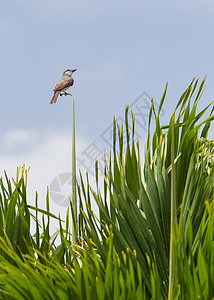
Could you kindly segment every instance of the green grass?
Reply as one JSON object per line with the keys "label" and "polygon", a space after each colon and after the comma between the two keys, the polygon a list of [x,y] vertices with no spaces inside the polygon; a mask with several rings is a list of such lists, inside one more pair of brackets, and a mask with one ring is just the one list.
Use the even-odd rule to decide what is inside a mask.
{"label": "green grass", "polygon": [[[106,161],[103,183],[98,182],[99,161],[95,165],[97,186],[95,191],[90,185],[88,175],[86,184],[80,171],[81,182],[78,188],[79,212],[76,217],[76,209],[72,203],[64,222],[59,218],[59,232],[50,236],[51,218],[58,218],[49,212],[49,195],[47,190],[46,210],[39,209],[37,195],[35,207],[28,206],[26,195],[27,173],[23,168],[17,170],[17,178],[12,183],[5,174],[5,179],[0,181],[1,190],[0,195],[0,294],[2,299],[152,299],[214,299],[214,239],[213,235],[214,225],[214,142],[207,137],[214,117],[212,107],[208,118],[203,117],[213,103],[197,113],[197,106],[204,90],[205,78],[199,86],[199,81],[194,79],[180,98],[167,125],[161,123],[160,117],[167,91],[166,87],[157,112],[152,101],[148,125],[148,135],[145,145],[145,154],[143,160],[140,154],[141,144],[134,142],[134,133],[135,123],[134,116],[129,120],[129,107],[125,108],[125,137],[122,128],[114,119],[113,130],[113,147],[110,161]],[[99,215],[95,215],[92,208],[92,202],[97,204]],[[152,134],[150,124],[153,115],[155,119],[155,128]],[[36,222],[36,230],[32,234],[31,223]],[[126,150],[123,149],[123,142],[126,138]],[[61,243],[56,244],[57,233]],[[39,214],[43,215],[40,225]],[[69,225],[76,223],[75,229]],[[134,130],[130,131],[129,122]],[[74,233],[76,242],[74,246]]]}

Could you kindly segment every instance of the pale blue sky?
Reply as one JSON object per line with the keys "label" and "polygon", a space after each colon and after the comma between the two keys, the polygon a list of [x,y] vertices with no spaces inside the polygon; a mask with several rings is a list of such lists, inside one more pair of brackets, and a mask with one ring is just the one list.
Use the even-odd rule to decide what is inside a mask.
{"label": "pale blue sky", "polygon": [[207,90],[203,101],[209,101],[214,95],[214,77],[213,62],[214,44],[213,35],[214,21],[213,17],[214,5],[211,1],[119,1],[55,1],[51,0],[42,1],[17,0],[1,2],[0,21],[1,50],[0,63],[1,67],[0,78],[2,87],[1,94],[2,104],[1,131],[12,127],[24,127],[33,128],[46,125],[53,127],[66,126],[69,122],[68,99],[64,99],[56,106],[48,106],[56,82],[66,68],[75,68],[79,70],[74,74],[75,86],[71,89],[76,101],[77,125],[82,135],[99,133],[101,122],[105,128],[114,114],[123,114],[125,102],[131,102],[144,90],[158,101],[163,91],[165,83],[169,79],[169,89],[168,108],[172,107],[181,93],[195,75],[202,79],[207,73]]}
{"label": "pale blue sky", "polygon": [[[123,116],[126,101],[130,104],[145,90],[158,103],[162,95],[165,84],[169,79],[169,91],[166,99],[164,120],[167,120],[181,94],[195,76],[202,78],[207,74],[207,88],[203,97],[203,105],[208,104],[214,97],[214,40],[213,36],[214,20],[214,1],[150,1],[136,0],[130,1],[120,0],[98,1],[40,0],[34,1],[26,0],[2,1],[0,12],[0,28],[1,46],[0,50],[1,114],[0,122],[1,150],[1,161],[5,168],[15,169],[17,164],[25,162],[38,170],[36,178],[42,169],[48,170],[53,164],[58,164],[58,168],[50,170],[49,175],[44,170],[42,180],[45,185],[49,184],[50,180],[57,172],[66,171],[66,154],[60,155],[59,138],[70,134],[71,110],[70,99],[62,97],[56,105],[49,105],[55,83],[66,68],[78,68],[74,75],[75,83],[71,91],[75,99],[76,109],[76,132],[81,150],[98,137],[110,124],[114,115]],[[66,140],[64,146],[69,144]],[[68,154],[67,162],[70,158]]]}

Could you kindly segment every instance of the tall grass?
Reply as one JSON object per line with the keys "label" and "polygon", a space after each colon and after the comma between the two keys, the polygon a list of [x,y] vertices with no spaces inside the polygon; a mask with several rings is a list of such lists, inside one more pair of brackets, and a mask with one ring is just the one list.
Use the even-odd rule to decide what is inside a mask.
{"label": "tall grass", "polygon": [[[88,175],[86,184],[80,171],[80,185],[78,186],[79,212],[76,220],[73,204],[68,212],[64,223],[59,218],[59,227],[60,245],[56,245],[56,235],[50,236],[50,220],[53,216],[49,210],[49,197],[47,192],[47,211],[38,208],[38,198],[34,207],[27,205],[26,192],[26,172],[19,170],[13,185],[6,175],[6,186],[1,182],[0,204],[1,208],[0,261],[0,290],[2,299],[149,299],[212,299],[214,295],[214,240],[213,236],[214,222],[214,166],[214,142],[207,139],[211,123],[214,118],[212,108],[208,118],[202,119],[212,103],[197,114],[197,106],[203,92],[205,80],[197,87],[199,81],[194,79],[179,99],[168,125],[162,125],[160,117],[167,91],[166,87],[157,113],[152,102],[149,116],[148,129],[143,168],[141,163],[139,142],[135,143],[134,138],[135,119],[133,114],[131,120],[133,131],[129,131],[128,105],[125,110],[125,137],[123,129],[114,119],[113,128],[113,147],[110,161],[106,162],[102,187],[98,181],[99,162],[95,166],[97,188],[94,191],[90,185]],[[70,224],[75,224],[76,243],[74,248]],[[31,235],[30,225],[32,221],[36,222],[36,233]],[[92,208],[92,202],[98,206],[99,216],[95,215]],[[155,119],[155,130],[151,133],[152,114]],[[41,225],[38,220],[38,214],[43,214]],[[126,140],[126,149],[124,149],[124,140]]]}

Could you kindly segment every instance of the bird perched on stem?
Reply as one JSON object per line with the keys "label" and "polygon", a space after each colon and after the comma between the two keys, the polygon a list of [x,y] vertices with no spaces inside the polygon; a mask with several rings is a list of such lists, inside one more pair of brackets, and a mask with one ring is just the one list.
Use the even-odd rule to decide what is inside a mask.
{"label": "bird perched on stem", "polygon": [[[56,103],[58,96],[61,95],[62,92],[64,92],[74,84],[74,79],[72,78],[72,74],[78,69],[70,70],[72,69],[68,69],[64,71],[62,76],[56,84],[56,85],[53,91],[54,91],[54,94],[52,99],[49,104]],[[66,96],[66,93],[65,94]]]}

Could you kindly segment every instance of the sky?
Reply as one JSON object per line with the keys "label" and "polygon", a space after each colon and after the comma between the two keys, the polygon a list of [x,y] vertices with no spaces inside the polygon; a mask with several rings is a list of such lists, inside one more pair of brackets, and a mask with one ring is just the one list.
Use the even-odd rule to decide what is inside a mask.
{"label": "sky", "polygon": [[[135,100],[141,95],[140,101],[145,101],[144,119],[139,120],[137,134],[143,146],[146,135],[145,123],[149,108],[148,104],[152,96],[157,106],[160,101],[167,81],[169,82],[168,91],[162,115],[163,124],[167,122],[180,96],[195,76],[201,80],[207,75],[206,88],[199,108],[203,108],[214,99],[214,42],[213,35],[214,21],[213,17],[214,5],[212,0],[178,1],[111,0],[107,1],[95,0],[87,1],[57,0],[10,0],[1,3],[0,16],[0,36],[1,40],[0,57],[1,107],[0,130],[0,177],[5,169],[11,177],[15,177],[17,166],[24,164],[30,168],[29,179],[29,203],[34,205],[35,191],[38,190],[40,207],[45,207],[45,197],[47,186],[57,187],[56,180],[68,182],[71,169],[71,97],[60,97],[55,105],[49,105],[53,92],[53,88],[65,69],[77,69],[73,76],[75,82],[70,91],[74,98],[75,106],[77,155],[77,167],[81,167],[83,172],[88,171],[93,182],[92,162],[89,158],[93,151],[100,156],[103,151],[109,152],[111,148],[111,126],[114,115],[119,121],[123,121],[126,102],[135,109]],[[51,201],[51,209],[53,213],[65,214],[66,208],[64,200],[56,199]]]}

